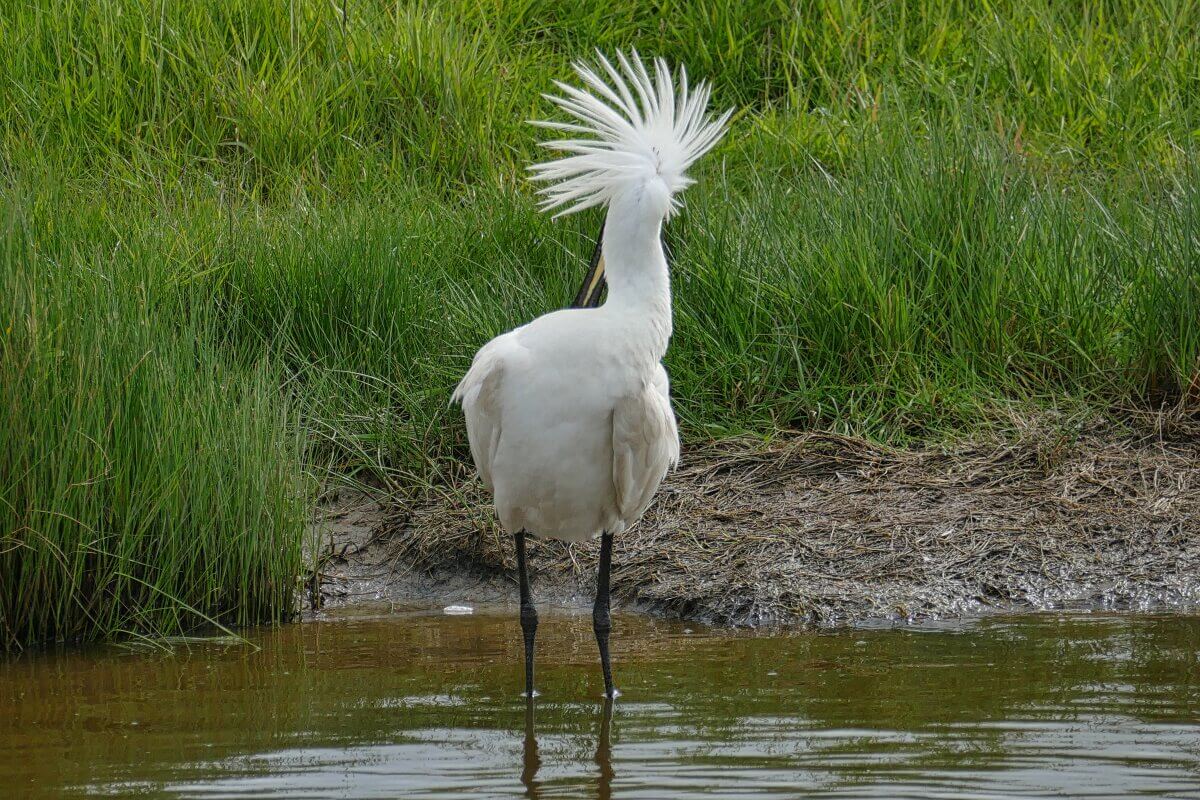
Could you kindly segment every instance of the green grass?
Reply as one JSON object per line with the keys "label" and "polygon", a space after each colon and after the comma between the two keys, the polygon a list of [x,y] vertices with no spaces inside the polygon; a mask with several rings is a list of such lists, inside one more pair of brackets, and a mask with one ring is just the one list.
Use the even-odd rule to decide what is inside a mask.
{"label": "green grass", "polygon": [[279,393],[280,375],[265,358],[253,364],[224,356],[213,311],[217,298],[186,285],[193,277],[159,257],[162,238],[148,229],[142,238],[116,238],[89,214],[41,216],[18,186],[4,196],[0,291],[4,336],[0,351],[0,427],[4,432],[0,494],[0,643],[7,647],[50,638],[82,639],[101,634],[153,635],[189,629],[201,623],[237,624],[290,617],[308,500],[296,420]]}
{"label": "green grass", "polygon": [[178,170],[198,170],[268,196],[413,178],[458,190],[463,181],[513,182],[515,172],[534,151],[535,133],[522,121],[546,110],[539,97],[574,57],[636,44],[646,53],[661,54],[716,82],[716,101],[765,118],[739,125],[734,140],[783,139],[784,155],[814,155],[826,163],[853,160],[857,142],[887,133],[878,121],[890,112],[918,131],[972,120],[990,126],[1030,156],[1070,165],[1174,164],[1196,138],[1200,117],[1200,7],[1186,0],[1079,3],[1032,0],[1001,2],[818,0],[696,0],[600,3],[562,0],[452,0],[440,3],[282,0],[186,2],[182,0],[15,0],[0,17],[0,33],[8,45],[0,54],[0,138],[7,159],[48,158],[72,172],[153,184]]}
{"label": "green grass", "polygon": [[552,221],[536,212],[521,169],[536,153],[536,132],[523,121],[549,111],[539,97],[578,55],[630,45],[680,61],[715,82],[719,102],[740,108],[731,135],[703,167],[670,234],[675,246],[676,334],[667,361],[687,439],[799,429],[837,430],[902,443],[979,430],[1010,414],[1091,413],[1168,404],[1194,414],[1200,402],[1200,12],[1194,3],[914,2],[460,2],[429,4],[284,2],[37,2],[0,11],[0,219],[4,230],[0,285],[0,537],[0,637],[8,647],[51,639],[179,632],[211,619],[227,624],[287,618],[301,562],[300,543],[315,483],[329,474],[372,475],[408,492],[466,475],[464,430],[446,398],[478,345],[497,333],[565,302],[582,274],[598,216]]}

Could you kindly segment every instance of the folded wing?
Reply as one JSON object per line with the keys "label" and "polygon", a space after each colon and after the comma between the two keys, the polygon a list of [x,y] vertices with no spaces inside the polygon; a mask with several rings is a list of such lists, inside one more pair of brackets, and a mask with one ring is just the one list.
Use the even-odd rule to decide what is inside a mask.
{"label": "folded wing", "polygon": [[620,398],[615,405],[613,415],[613,478],[618,508],[623,522],[629,526],[644,513],[669,468],[678,462],[680,450],[676,421],[669,401],[667,376],[660,366],[653,382],[637,392]]}
{"label": "folded wing", "polygon": [[492,469],[502,430],[502,405],[500,401],[500,389],[504,376],[504,360],[502,356],[506,346],[505,335],[491,341],[478,352],[470,368],[458,385],[452,397],[452,402],[461,402],[464,411],[469,443],[473,459],[485,488],[489,491],[493,490]]}

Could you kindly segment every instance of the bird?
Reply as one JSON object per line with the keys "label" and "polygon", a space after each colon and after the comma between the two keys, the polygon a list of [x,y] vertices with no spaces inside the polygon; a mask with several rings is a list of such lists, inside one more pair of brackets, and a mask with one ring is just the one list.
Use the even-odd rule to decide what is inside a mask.
{"label": "bird", "polygon": [[482,345],[451,397],[463,408],[471,457],[503,529],[513,536],[518,570],[521,626],[524,640],[526,697],[534,698],[534,654],[538,617],[528,583],[526,536],[576,542],[601,539],[593,622],[607,699],[617,697],[610,661],[610,578],[613,542],[644,514],[668,471],[679,462],[680,440],[663,361],[673,329],[669,267],[662,243],[663,223],[680,208],[679,194],[694,182],[686,171],[724,136],[733,110],[709,113],[711,86],[702,80],[689,86],[686,68],[673,71],[661,57],[648,65],[635,50],[608,58],[598,51],[593,62],[577,61],[572,66],[581,86],[554,80],[558,93],[543,96],[568,118],[531,122],[562,137],[540,143],[556,157],[530,166],[531,179],[539,183],[540,207],[558,217],[598,206],[607,208],[595,257],[572,307],[549,312]]}

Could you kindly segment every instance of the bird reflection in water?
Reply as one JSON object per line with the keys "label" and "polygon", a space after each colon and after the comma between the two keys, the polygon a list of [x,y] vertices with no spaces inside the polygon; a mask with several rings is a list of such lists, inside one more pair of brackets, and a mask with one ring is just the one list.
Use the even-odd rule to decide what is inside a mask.
{"label": "bird reflection in water", "polygon": [[600,726],[600,731],[594,760],[599,769],[597,786],[598,790],[597,795],[600,800],[609,800],[611,796],[612,782],[614,775],[611,754],[610,729],[613,712],[613,699],[606,697],[604,701]]}
{"label": "bird reflection in water", "polygon": [[[525,788],[525,796],[531,800],[536,800],[541,797],[541,787],[537,780],[537,775],[542,763],[537,743],[535,717],[535,698],[526,698],[525,727],[521,781]],[[598,768],[597,785],[597,797],[601,800],[611,800],[614,773],[611,754],[611,724],[614,706],[612,698],[605,698],[602,709],[600,728],[594,760]]]}
{"label": "bird reflection in water", "polygon": [[541,763],[536,737],[535,724],[535,699],[531,697],[526,697],[525,734],[523,752],[523,770],[521,776],[521,780],[526,789],[526,796],[532,800],[537,800],[540,796],[540,788],[536,779]]}

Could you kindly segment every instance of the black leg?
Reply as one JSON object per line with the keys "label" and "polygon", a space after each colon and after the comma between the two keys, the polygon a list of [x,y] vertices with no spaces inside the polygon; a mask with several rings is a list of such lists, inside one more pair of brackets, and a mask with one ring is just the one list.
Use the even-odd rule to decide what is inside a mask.
{"label": "black leg", "polygon": [[524,638],[525,660],[526,696],[530,698],[534,697],[534,644],[538,621],[538,616],[531,598],[526,564],[525,543],[525,531],[520,531],[515,536],[516,551],[520,586],[520,620]]}
{"label": "black leg", "polygon": [[610,592],[609,587],[613,536],[606,532],[602,536],[596,598],[593,611],[593,623],[600,654],[605,686],[605,697],[611,699],[616,696],[611,670],[609,650],[609,636],[611,629],[610,604]]}

